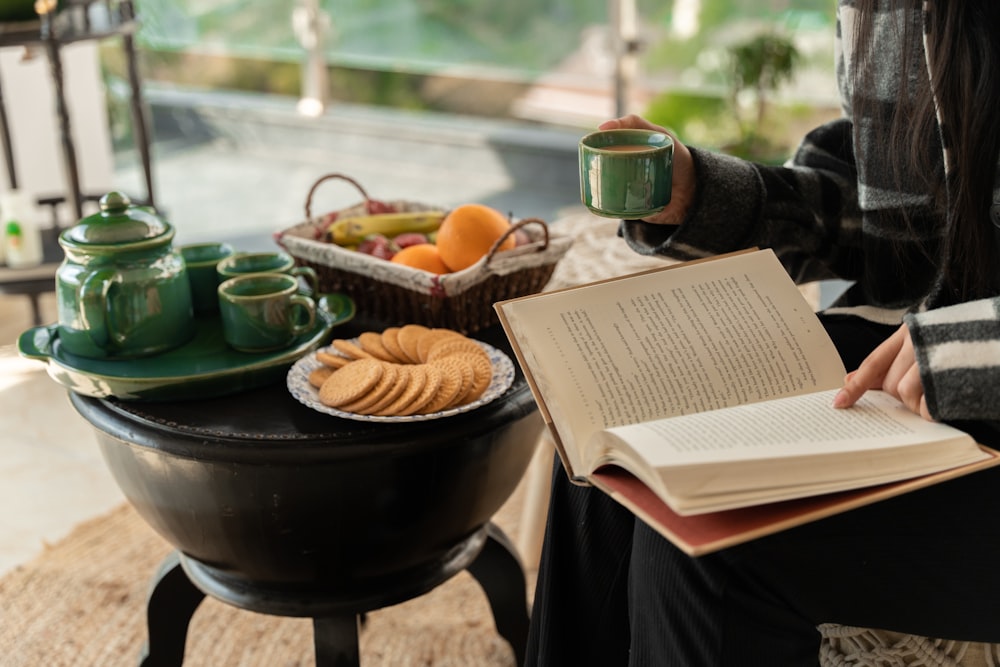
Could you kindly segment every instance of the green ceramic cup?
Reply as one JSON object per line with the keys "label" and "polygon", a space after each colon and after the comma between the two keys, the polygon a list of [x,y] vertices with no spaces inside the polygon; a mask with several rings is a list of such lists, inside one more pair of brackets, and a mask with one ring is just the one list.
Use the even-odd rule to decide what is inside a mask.
{"label": "green ceramic cup", "polygon": [[218,312],[218,299],[217,288],[221,281],[216,267],[220,261],[233,254],[234,250],[229,244],[220,242],[207,242],[181,246],[179,250],[186,264],[190,285],[194,312],[198,315],[211,315]]}
{"label": "green ceramic cup", "polygon": [[579,157],[581,200],[595,214],[605,217],[625,219],[638,219],[657,213],[669,204],[671,196],[673,142],[670,136],[662,132],[637,129],[614,129],[594,132],[583,137],[579,144]]}
{"label": "green ceramic cup", "polygon": [[313,294],[318,294],[318,278],[315,270],[309,267],[296,266],[293,257],[287,253],[279,251],[270,252],[242,252],[236,253],[220,261],[217,266],[220,282],[241,275],[255,273],[283,273],[304,279]]}
{"label": "green ceramic cup", "polygon": [[263,352],[281,349],[291,344],[296,337],[312,329],[316,320],[316,305],[311,298],[298,293],[299,287],[297,277],[282,273],[258,273],[238,276],[225,281],[218,286],[218,300],[224,338],[229,346],[239,351],[252,352]]}

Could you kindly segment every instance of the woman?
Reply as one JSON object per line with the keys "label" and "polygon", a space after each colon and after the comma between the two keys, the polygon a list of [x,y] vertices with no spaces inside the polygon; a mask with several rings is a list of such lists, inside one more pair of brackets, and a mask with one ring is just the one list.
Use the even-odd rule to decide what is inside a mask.
{"label": "woman", "polygon": [[[765,167],[675,143],[674,199],[665,211],[643,221],[623,221],[620,233],[636,252],[689,260],[754,245],[773,248],[792,277],[800,282],[840,277],[855,283],[822,317],[850,372],[833,406],[847,409],[868,389],[883,388],[924,418],[954,422],[987,444],[1000,445],[1000,174],[1000,39],[1000,1],[980,0],[840,0],[837,71],[845,117],[810,132],[787,167]],[[817,665],[820,639],[818,624],[836,623],[960,640],[1000,642],[1000,577],[995,573],[1000,554],[1000,473],[993,469],[696,559],[688,557],[598,491],[573,486],[557,464],[529,642],[529,665],[740,665]],[[634,115],[604,123],[601,128],[655,127]]]}

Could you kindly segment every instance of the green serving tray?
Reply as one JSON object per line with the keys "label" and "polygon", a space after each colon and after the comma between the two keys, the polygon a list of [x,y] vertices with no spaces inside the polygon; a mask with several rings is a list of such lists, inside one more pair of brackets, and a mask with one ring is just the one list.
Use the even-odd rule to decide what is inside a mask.
{"label": "green serving tray", "polygon": [[48,374],[58,383],[75,392],[99,398],[112,397],[125,400],[156,401],[199,399],[237,393],[283,379],[288,370],[295,361],[325,343],[333,328],[352,319],[355,313],[355,303],[346,294],[325,294],[319,301],[315,328],[297,337],[288,348],[266,353],[249,353],[233,350],[224,341],[220,317],[197,318],[197,333],[187,344],[161,354],[138,359],[118,360],[102,360],[79,357],[63,350],[58,339],[58,325],[49,325],[28,329],[19,336],[17,344],[21,356],[46,362]]}

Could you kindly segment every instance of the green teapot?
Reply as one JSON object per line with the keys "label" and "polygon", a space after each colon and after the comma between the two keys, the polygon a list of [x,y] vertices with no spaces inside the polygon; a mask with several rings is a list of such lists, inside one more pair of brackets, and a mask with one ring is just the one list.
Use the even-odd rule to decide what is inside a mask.
{"label": "green teapot", "polygon": [[176,231],[150,207],[133,206],[127,196],[118,192],[109,192],[100,199],[100,211],[63,231],[58,239],[66,255],[56,274],[56,296],[58,312],[58,340],[65,351],[86,358],[126,359],[154,355],[183,344],[193,337],[195,330],[189,279],[183,257],[170,245]]}

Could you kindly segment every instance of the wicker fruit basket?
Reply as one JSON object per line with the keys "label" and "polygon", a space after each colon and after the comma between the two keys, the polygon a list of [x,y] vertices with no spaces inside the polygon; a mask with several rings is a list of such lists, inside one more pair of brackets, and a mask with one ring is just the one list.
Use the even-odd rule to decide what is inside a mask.
{"label": "wicker fruit basket", "polygon": [[[320,292],[344,292],[354,299],[359,312],[389,326],[412,323],[451,328],[468,334],[498,323],[493,306],[494,302],[539,292],[549,280],[558,262],[570,248],[573,239],[552,233],[544,221],[535,217],[518,220],[479,262],[461,271],[439,275],[397,264],[324,241],[324,235],[332,215],[312,216],[312,200],[319,184],[332,179],[341,179],[356,187],[363,201],[334,213],[338,219],[371,213],[427,211],[441,208],[417,202],[398,200],[373,200],[355,180],[341,174],[327,174],[315,182],[305,199],[305,221],[276,233],[275,240],[301,264],[317,271]],[[523,230],[530,242],[502,252],[496,250],[502,240],[519,229]]]}

